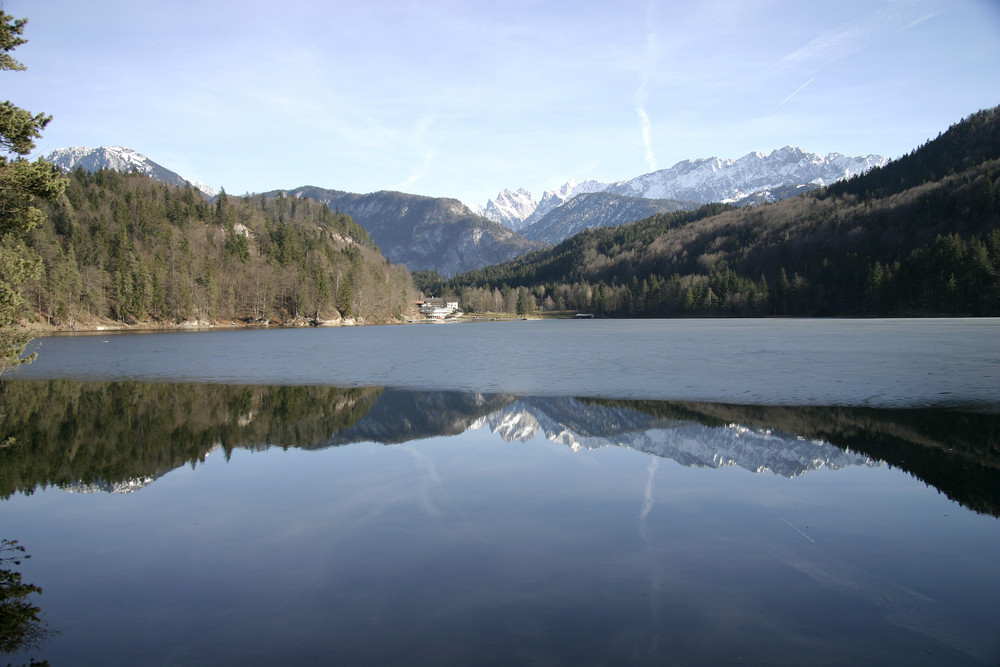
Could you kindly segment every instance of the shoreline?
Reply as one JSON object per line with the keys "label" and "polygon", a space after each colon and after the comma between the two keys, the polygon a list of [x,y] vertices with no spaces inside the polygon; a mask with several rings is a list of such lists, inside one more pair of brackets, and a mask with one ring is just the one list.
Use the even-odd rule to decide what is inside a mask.
{"label": "shoreline", "polygon": [[290,321],[273,320],[267,321],[209,321],[203,320],[168,323],[153,321],[143,321],[130,324],[108,320],[95,320],[85,323],[78,322],[71,324],[50,324],[22,321],[18,328],[30,332],[35,336],[86,334],[174,332],[183,331],[293,329],[408,325],[455,323],[500,322],[547,319],[536,315],[526,317],[489,313],[444,320],[424,318],[416,314],[408,314],[399,319],[371,320],[349,318],[319,322],[300,317]]}
{"label": "shoreline", "polygon": [[93,320],[86,323],[76,322],[72,324],[48,324],[37,322],[21,322],[19,328],[37,336],[67,334],[149,332],[257,329],[311,328],[366,326],[405,324],[406,320],[368,320],[351,318],[318,322],[304,318],[288,321],[277,320],[244,322],[238,320],[230,321],[209,321],[203,320],[168,323],[153,321],[144,321],[129,323],[104,320]]}

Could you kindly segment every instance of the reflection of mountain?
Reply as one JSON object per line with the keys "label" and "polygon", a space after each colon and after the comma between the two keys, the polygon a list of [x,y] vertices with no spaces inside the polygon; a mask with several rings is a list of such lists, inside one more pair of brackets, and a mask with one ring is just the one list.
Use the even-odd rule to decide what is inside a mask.
{"label": "reflection of mountain", "polygon": [[970,508],[1000,516],[1000,415],[931,410],[882,410],[850,408],[737,406],[713,404],[528,397],[442,392],[424,393],[377,388],[277,387],[194,384],[86,383],[59,381],[11,381],[0,383],[0,498],[50,485],[77,490],[119,490],[152,480],[179,466],[203,461],[209,452],[221,447],[227,457],[236,448],[259,449],[272,446],[318,449],[357,442],[399,443],[426,438],[459,434],[470,428],[488,428],[504,439],[528,441],[539,434],[578,450],[617,446],[672,459],[683,465],[713,468],[739,466],[751,471],[796,476],[814,468],[872,464],[878,459],[904,469]]}
{"label": "reflection of mountain", "polygon": [[386,389],[368,413],[356,423],[319,443],[318,448],[364,441],[392,444],[439,436],[457,435],[467,430],[473,422],[485,415],[495,412],[515,400],[513,396],[459,392],[415,392]]}
{"label": "reflection of mountain", "polygon": [[753,428],[735,423],[717,426],[669,418],[659,418],[639,411],[616,405],[599,405],[574,399],[527,398],[520,400],[480,421],[504,439],[526,441],[541,432],[550,440],[563,443],[575,450],[619,446],[671,459],[685,466],[714,468],[737,466],[755,472],[769,471],[787,477],[797,476],[809,470],[826,467],[836,469],[851,465],[874,465],[867,456],[843,450],[823,441],[806,439],[765,428]]}

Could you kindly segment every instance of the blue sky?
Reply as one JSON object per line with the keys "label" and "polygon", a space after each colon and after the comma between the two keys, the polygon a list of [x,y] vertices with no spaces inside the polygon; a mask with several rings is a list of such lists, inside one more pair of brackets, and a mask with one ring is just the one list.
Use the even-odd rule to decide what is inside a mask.
{"label": "blue sky", "polygon": [[595,2],[399,0],[262,2],[257,0],[1,0],[6,13],[30,19],[24,34],[30,42],[13,52],[28,70],[0,73],[4,100],[55,116],[37,147],[40,155],[58,147],[124,145],[171,169],[233,194],[310,185],[363,193],[386,189],[483,203],[502,189],[524,187],[536,196],[573,178],[616,182],[700,156],[730,158],[792,145],[817,153],[878,154],[897,158],[975,110],[1000,104],[1000,3],[996,0],[793,0],[631,1]]}

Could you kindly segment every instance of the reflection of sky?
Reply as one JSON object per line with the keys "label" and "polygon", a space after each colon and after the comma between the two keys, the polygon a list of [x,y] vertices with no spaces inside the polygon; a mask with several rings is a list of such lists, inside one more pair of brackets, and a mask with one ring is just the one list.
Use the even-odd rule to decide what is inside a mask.
{"label": "reflection of sky", "polygon": [[484,654],[515,663],[557,655],[569,661],[699,659],[729,662],[739,656],[773,663],[821,654],[826,659],[917,660],[929,650],[938,663],[961,664],[990,657],[991,620],[1000,615],[1000,584],[991,555],[1000,552],[998,520],[969,513],[903,472],[885,467],[821,470],[796,478],[751,474],[739,468],[693,468],[619,447],[577,452],[539,437],[526,442],[506,442],[483,430],[390,446],[361,443],[318,451],[234,451],[228,463],[219,451],[194,468],[180,467],[135,494],[71,494],[49,489],[0,503],[0,523],[34,555],[24,566],[25,579],[45,588],[39,601],[59,635],[44,654],[54,664],[105,664],[111,654],[122,664],[225,661],[263,664],[343,661],[472,662]]}

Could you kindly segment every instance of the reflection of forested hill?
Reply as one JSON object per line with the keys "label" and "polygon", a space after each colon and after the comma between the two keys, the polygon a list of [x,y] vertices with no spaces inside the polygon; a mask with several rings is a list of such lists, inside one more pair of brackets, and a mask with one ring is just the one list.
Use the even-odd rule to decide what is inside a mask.
{"label": "reflection of forested hill", "polygon": [[57,380],[2,382],[0,390],[0,498],[18,491],[29,493],[39,486],[72,484],[77,482],[113,484],[155,475],[187,463],[202,461],[211,448],[221,446],[228,454],[235,447],[308,446],[352,425],[369,410],[381,390],[377,388],[283,387],[214,385],[204,384],[86,383]]}
{"label": "reflection of forested hill", "polygon": [[735,465],[751,470],[794,476],[815,468],[867,464],[870,456],[901,468],[974,510],[1000,516],[1000,415],[930,410],[890,410],[808,407],[766,407],[648,401],[606,401],[439,392],[413,392],[379,388],[275,387],[196,384],[84,383],[57,380],[0,382],[0,498],[48,485],[90,489],[113,488],[127,482],[152,478],[181,465],[201,461],[212,449],[261,448],[271,445],[315,449],[358,442],[400,443],[487,427],[506,440],[527,440],[539,433],[575,448],[626,447],[690,465],[712,467]]}

